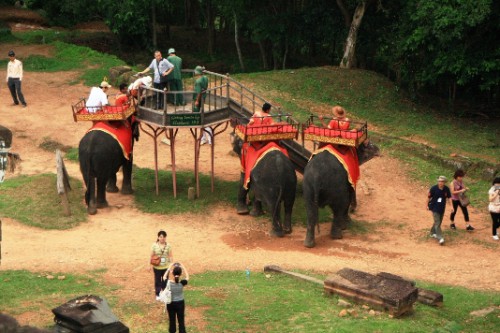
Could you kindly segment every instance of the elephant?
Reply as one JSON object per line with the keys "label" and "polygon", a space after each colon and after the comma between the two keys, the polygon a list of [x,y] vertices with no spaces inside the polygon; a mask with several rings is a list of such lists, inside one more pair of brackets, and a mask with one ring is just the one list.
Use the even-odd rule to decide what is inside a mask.
{"label": "elephant", "polygon": [[5,127],[0,125],[0,183],[4,181],[6,171],[14,172],[16,166],[21,159],[19,155],[15,153],[10,152],[11,147],[12,143],[12,131]]}
{"label": "elephant", "polygon": [[118,188],[116,185],[116,174],[121,166],[123,173],[123,178],[121,192],[123,194],[132,194],[133,190],[131,181],[133,160],[133,138],[138,139],[138,128],[137,123],[129,121],[121,122],[108,122],[112,126],[117,126],[120,124],[128,128],[125,140],[131,140],[132,148],[129,159],[125,158],[122,148],[116,139],[111,135],[105,131],[97,130],[88,131],[81,140],[79,144],[79,157],[80,169],[86,186],[85,199],[88,214],[93,215],[97,213],[97,208],[103,208],[109,206],[106,198],[106,191],[111,192],[118,192]]}
{"label": "elephant", "polygon": [[[308,163],[305,168],[303,180],[303,195],[305,203],[307,215],[307,231],[304,246],[310,248],[315,247],[315,233],[314,229],[318,222],[318,211],[319,207],[324,208],[327,204],[332,210],[334,215],[330,235],[332,239],[342,239],[342,229],[346,228],[350,221],[349,212],[349,207],[356,204],[356,195],[355,191],[349,182],[347,173],[343,166],[337,158],[326,150],[315,155]],[[374,157],[379,155],[379,148],[373,144],[366,141],[357,148],[357,153],[359,165],[363,164]]]}
{"label": "elephant", "polygon": [[[297,179],[293,165],[287,156],[277,149],[269,152],[255,165],[250,174],[250,179],[249,188],[254,192],[253,209],[249,212],[246,202],[248,191],[243,187],[244,179],[244,173],[241,174],[239,186],[237,210],[237,214],[249,214],[253,216],[263,215],[262,204],[263,202],[271,212],[272,218],[272,226],[271,234],[278,237],[282,237],[286,234],[290,234],[292,230],[291,216],[295,198]],[[243,141],[232,132],[231,139],[234,152],[241,156]],[[281,222],[281,203],[283,202],[285,216],[283,225]]]}

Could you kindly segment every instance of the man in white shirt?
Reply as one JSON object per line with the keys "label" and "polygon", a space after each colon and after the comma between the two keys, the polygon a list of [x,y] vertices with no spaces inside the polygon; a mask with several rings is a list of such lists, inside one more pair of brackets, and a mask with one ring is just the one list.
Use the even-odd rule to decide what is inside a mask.
{"label": "man in white shirt", "polygon": [[102,110],[102,106],[109,105],[108,98],[106,93],[111,86],[106,81],[102,81],[99,87],[93,87],[88,98],[86,102],[86,108],[89,113],[94,113],[98,111]]}
{"label": "man in white shirt", "polygon": [[21,102],[22,106],[26,108],[27,104],[21,90],[21,82],[23,78],[23,69],[22,62],[15,58],[15,53],[12,49],[8,54],[10,60],[7,66],[7,72],[6,81],[12,96],[14,104],[12,105],[19,105],[19,102]]}
{"label": "man in white shirt", "polygon": [[[167,60],[163,58],[160,51],[155,51],[154,58],[149,66],[138,74],[144,74],[149,73],[150,70],[153,70],[154,74],[153,84],[154,88],[162,91],[166,89],[167,87],[168,80],[167,76],[171,73],[175,66]],[[156,96],[157,101],[156,106],[157,109],[163,109],[164,101],[164,94],[157,93]]]}

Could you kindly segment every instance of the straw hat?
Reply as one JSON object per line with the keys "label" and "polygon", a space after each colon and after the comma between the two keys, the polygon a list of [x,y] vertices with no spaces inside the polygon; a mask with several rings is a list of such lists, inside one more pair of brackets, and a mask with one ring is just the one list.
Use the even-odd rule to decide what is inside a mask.
{"label": "straw hat", "polygon": [[333,115],[337,118],[341,118],[339,119],[345,118],[346,114],[345,110],[342,107],[338,106],[334,106],[332,109]]}

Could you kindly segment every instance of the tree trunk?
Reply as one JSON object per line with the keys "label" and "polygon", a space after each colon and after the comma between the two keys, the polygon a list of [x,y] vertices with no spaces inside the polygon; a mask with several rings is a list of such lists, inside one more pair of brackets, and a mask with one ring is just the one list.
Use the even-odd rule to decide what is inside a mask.
{"label": "tree trunk", "polygon": [[244,73],[245,69],[239,42],[239,30],[238,26],[237,15],[235,11],[233,10],[234,19],[235,37],[235,43],[237,51],[239,61],[241,69]]}
{"label": "tree trunk", "polygon": [[348,69],[354,67],[355,55],[355,50],[357,38],[357,34],[363,18],[366,8],[366,1],[361,1],[357,6],[354,13],[353,18],[347,39],[344,54],[340,64],[340,68],[344,68]]}
{"label": "tree trunk", "polygon": [[259,41],[258,43],[261,56],[262,59],[263,69],[266,70],[269,68],[267,59],[267,55],[265,49],[265,48],[262,41]]}
{"label": "tree trunk", "polygon": [[207,51],[208,55],[212,56],[215,52],[215,33],[214,14],[211,0],[207,0],[206,3],[206,12],[207,24],[208,44]]}
{"label": "tree trunk", "polygon": [[151,5],[152,21],[152,39],[153,47],[156,51],[157,47],[157,34],[156,25],[157,27],[156,20],[156,8],[155,1],[151,1]]}
{"label": "tree trunk", "polygon": [[289,49],[288,41],[286,39],[285,42],[285,48],[283,58],[282,65],[282,69],[285,70],[286,68],[286,62]]}
{"label": "tree trunk", "polygon": [[337,5],[339,8],[344,18],[346,28],[351,26],[351,16],[343,0],[336,0]]}

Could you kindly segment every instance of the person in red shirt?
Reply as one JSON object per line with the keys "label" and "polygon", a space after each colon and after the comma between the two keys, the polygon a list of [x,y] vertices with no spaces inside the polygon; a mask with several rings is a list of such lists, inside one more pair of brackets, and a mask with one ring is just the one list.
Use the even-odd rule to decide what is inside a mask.
{"label": "person in red shirt", "polygon": [[270,104],[266,102],[266,103],[263,104],[262,109],[261,111],[257,111],[253,114],[248,123],[248,126],[270,125],[274,123],[273,119],[269,114],[271,108]]}
{"label": "person in red shirt", "polygon": [[115,100],[115,106],[119,107],[121,106],[125,107],[129,105],[130,103],[129,97],[128,88],[127,84],[123,83],[119,85],[120,93],[117,94]]}

